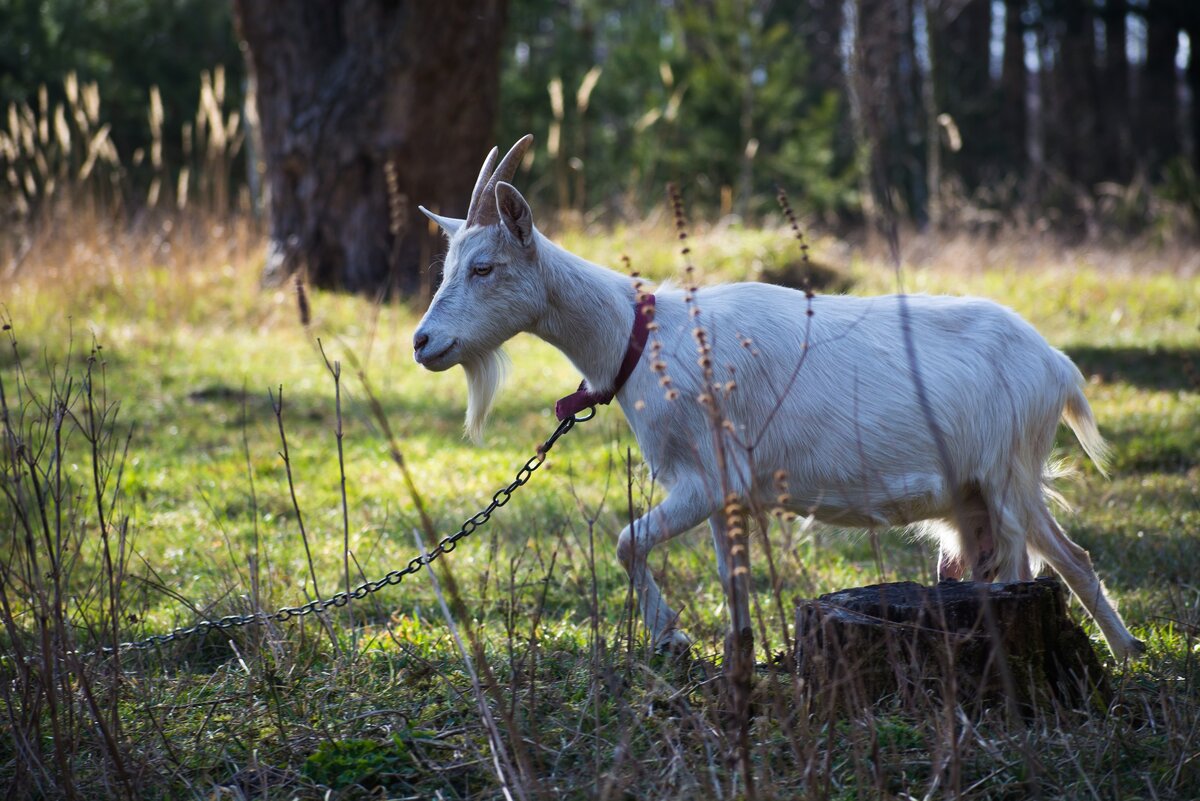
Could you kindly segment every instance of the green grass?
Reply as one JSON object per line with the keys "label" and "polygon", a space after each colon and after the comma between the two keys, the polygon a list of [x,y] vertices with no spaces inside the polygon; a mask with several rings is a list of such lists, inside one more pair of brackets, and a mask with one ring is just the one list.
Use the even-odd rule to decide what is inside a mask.
{"label": "green grass", "polygon": [[[527,335],[510,342],[512,369],[481,448],[461,438],[465,388],[460,371],[430,375],[413,364],[409,346],[417,312],[318,292],[309,329],[300,326],[293,291],[257,289],[254,236],[243,231],[236,247],[169,256],[131,246],[119,267],[99,249],[67,264],[34,264],[0,292],[4,318],[18,344],[0,351],[0,373],[15,419],[37,420],[15,361],[19,352],[30,389],[49,395],[51,376],[72,376],[78,393],[93,340],[99,344],[96,387],[119,406],[113,444],[119,456],[129,435],[113,520],[128,522],[123,639],[247,608],[255,585],[262,608],[301,603],[315,592],[290,495],[268,392],[281,390],[291,465],[320,591],[325,596],[345,585],[334,385],[315,343],[343,365],[344,451],[353,585],[404,565],[414,555],[419,516],[371,412],[355,363],[367,372],[436,527],[448,534],[506,483],[554,426],[551,406],[579,380],[563,357]],[[1076,511],[1060,516],[1072,537],[1088,548],[1132,629],[1150,644],[1149,659],[1127,671],[1112,664],[1120,702],[1108,715],[1017,725],[994,718],[971,722],[922,717],[888,702],[838,722],[796,716],[785,680],[760,676],[751,752],[760,797],[942,797],[1194,797],[1200,793],[1200,761],[1194,739],[1200,598],[1200,281],[1175,269],[1122,270],[1085,254],[1030,262],[1006,251],[959,243],[956,252],[980,257],[966,266],[941,260],[904,267],[905,290],[985,295],[1013,307],[1082,365],[1101,429],[1115,446],[1111,481],[1087,464],[1064,488]],[[685,666],[654,657],[628,614],[629,586],[615,558],[615,537],[628,517],[627,466],[636,507],[653,493],[633,439],[614,405],[560,441],[542,469],[485,528],[443,559],[462,596],[455,616],[468,650],[478,641],[487,665],[475,658],[504,748],[534,795],[560,797],[739,796],[747,791],[733,764],[714,667],[724,634],[724,610],[707,531],[687,535],[652,557],[704,660]],[[366,798],[382,787],[392,797],[499,797],[500,788],[469,674],[424,571],[352,608],[330,614],[339,650],[313,621],[203,639],[166,649],[117,679],[98,668],[94,680],[118,710],[120,751],[139,798],[210,797],[220,792],[308,798]],[[933,556],[898,532],[880,532],[881,575],[873,535],[794,526],[770,534],[784,601],[881,580],[929,580]],[[76,623],[100,619],[102,545],[92,509],[91,453],[76,431],[61,460],[79,548],[70,574]],[[798,247],[781,233],[731,230],[692,237],[692,258],[706,281],[750,278],[798,259]],[[567,232],[562,243],[594,260],[617,265],[621,255],[656,280],[676,274],[680,261],[670,232],[638,229],[603,235]],[[820,241],[817,257],[850,273],[856,294],[895,291],[896,274],[887,266]],[[82,798],[122,795],[120,775],[101,750],[78,746],[69,768]],[[767,635],[759,661],[781,647],[770,578],[759,558],[754,579]],[[32,797],[61,793],[53,777],[20,774],[15,744],[0,769]],[[4,501],[4,553],[21,551],[13,505]],[[1064,432],[1060,451],[1080,463],[1079,447]],[[19,607],[12,618],[28,631],[36,628]],[[77,721],[80,744],[93,734]],[[27,702],[6,696],[9,711]]]}

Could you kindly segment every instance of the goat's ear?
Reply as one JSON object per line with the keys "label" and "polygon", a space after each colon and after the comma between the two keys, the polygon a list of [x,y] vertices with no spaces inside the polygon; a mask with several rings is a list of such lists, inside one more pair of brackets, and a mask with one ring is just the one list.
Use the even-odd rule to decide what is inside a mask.
{"label": "goat's ear", "polygon": [[464,224],[464,220],[445,217],[441,216],[430,211],[423,206],[419,206],[418,209],[430,219],[440,226],[447,236],[451,236],[457,232]]}
{"label": "goat's ear", "polygon": [[499,218],[505,230],[523,247],[528,247],[532,244],[533,224],[532,215],[529,205],[516,188],[505,182],[499,182],[496,187],[495,196]]}

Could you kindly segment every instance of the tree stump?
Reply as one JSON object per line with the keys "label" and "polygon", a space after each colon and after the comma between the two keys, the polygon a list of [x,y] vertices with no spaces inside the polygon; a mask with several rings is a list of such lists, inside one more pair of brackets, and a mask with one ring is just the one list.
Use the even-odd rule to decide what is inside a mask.
{"label": "tree stump", "polygon": [[1035,581],[998,584],[947,581],[930,588],[913,582],[889,583],[845,590],[797,603],[795,665],[815,698],[841,707],[862,708],[892,695],[907,703],[939,698],[972,707],[1015,704],[1022,714],[1053,702],[1073,708],[1107,704],[1111,694],[1106,675],[1084,631],[1067,615],[1066,590],[1056,578],[1043,578]]}

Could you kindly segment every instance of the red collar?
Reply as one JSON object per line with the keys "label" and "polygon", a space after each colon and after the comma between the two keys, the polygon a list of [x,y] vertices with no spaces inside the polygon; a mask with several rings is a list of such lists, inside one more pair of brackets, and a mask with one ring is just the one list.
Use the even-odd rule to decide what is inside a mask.
{"label": "red collar", "polygon": [[630,377],[644,350],[649,334],[649,323],[654,314],[655,296],[648,293],[641,295],[635,307],[635,317],[624,358],[611,389],[604,392],[588,391],[586,380],[581,383],[577,391],[559,400],[555,406],[556,417],[561,421],[597,404],[609,404]]}

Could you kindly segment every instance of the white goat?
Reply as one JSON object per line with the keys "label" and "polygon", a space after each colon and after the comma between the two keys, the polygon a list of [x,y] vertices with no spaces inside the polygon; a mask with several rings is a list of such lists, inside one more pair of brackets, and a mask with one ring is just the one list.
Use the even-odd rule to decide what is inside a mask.
{"label": "white goat", "polygon": [[[814,297],[776,286],[746,282],[697,290],[659,289],[650,348],[623,384],[617,378],[641,309],[633,279],[569,254],[536,231],[527,201],[508,183],[532,138],[526,135],[499,164],[494,148],[480,172],[465,221],[425,211],[449,236],[443,281],[414,336],[415,359],[434,372],[462,363],[468,378],[467,432],[478,440],[502,373],[501,344],[520,332],[534,333],[566,354],[598,395],[615,392],[654,478],[669,490],[666,498],[619,534],[618,555],[638,590],[641,613],[658,647],[677,650],[689,645],[646,565],[651,548],[709,520],[722,581],[729,590],[726,499],[731,494],[752,507],[772,508],[782,501],[791,509],[840,526],[880,527],[915,524],[940,544],[939,575],[960,579],[968,566],[977,580],[1024,581],[1046,562],[1059,573],[1097,622],[1116,658],[1132,657],[1144,650],[1111,605],[1086,551],[1069,539],[1049,511],[1046,463],[1061,415],[1094,461],[1102,466],[1106,447],[1081,389],[1083,378],[1074,364],[1013,312],[987,300],[932,296]],[[734,593],[733,631],[750,633],[748,593]],[[697,360],[697,331],[707,352]],[[786,476],[787,496],[777,486]]]}

